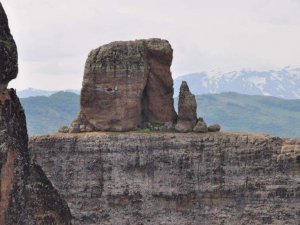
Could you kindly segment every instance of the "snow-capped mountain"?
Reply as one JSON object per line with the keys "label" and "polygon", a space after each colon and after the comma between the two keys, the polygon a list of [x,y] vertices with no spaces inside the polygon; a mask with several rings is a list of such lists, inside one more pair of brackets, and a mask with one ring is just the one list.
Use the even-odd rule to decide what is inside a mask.
{"label": "snow-capped mountain", "polygon": [[[43,90],[31,88],[27,88],[29,89],[20,90],[22,91],[17,91],[18,96],[21,98],[33,97],[40,96],[49,96],[60,91],[60,90]],[[80,91],[78,90],[72,89],[69,89],[65,90],[61,90],[63,91],[68,92],[72,92],[78,94],[80,94]]]}
{"label": "snow-capped mountain", "polygon": [[234,92],[251,95],[259,95],[272,96],[290,99],[300,99],[300,68],[286,67],[280,70],[260,71],[245,70],[228,72],[224,73],[215,71],[190,74],[178,77],[174,82],[174,95],[178,97],[180,84],[183,80],[187,81],[191,91],[196,95],[210,93]]}

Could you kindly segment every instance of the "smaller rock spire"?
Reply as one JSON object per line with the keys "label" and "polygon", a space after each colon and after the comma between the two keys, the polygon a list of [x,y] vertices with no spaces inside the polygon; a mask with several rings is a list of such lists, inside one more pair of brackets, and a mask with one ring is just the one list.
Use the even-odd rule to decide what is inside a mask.
{"label": "smaller rock spire", "polygon": [[175,126],[176,131],[183,132],[187,132],[192,131],[195,126],[197,122],[197,105],[195,97],[190,91],[188,85],[186,81],[183,81],[181,85],[180,90],[178,108],[178,121],[176,127]]}
{"label": "smaller rock spire", "polygon": [[221,129],[220,125],[216,124],[207,127],[207,125],[204,121],[202,117],[201,117],[197,119],[197,104],[195,96],[190,92],[188,85],[186,81],[183,81],[181,85],[180,90],[178,106],[178,120],[175,129],[178,132],[189,132],[193,131],[199,133],[213,132],[217,132]]}

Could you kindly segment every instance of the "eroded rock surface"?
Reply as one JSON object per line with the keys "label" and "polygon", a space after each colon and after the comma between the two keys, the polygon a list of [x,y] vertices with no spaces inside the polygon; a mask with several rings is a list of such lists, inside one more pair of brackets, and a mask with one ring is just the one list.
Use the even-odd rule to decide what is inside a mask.
{"label": "eroded rock surface", "polygon": [[38,225],[42,224],[65,225],[71,224],[71,215],[68,207],[66,203],[54,188],[40,167],[35,164],[30,164],[28,149],[28,139],[26,125],[25,114],[17,96],[13,89],[0,92],[0,170],[1,174],[0,179],[0,224],[11,225]]}
{"label": "eroded rock surface", "polygon": [[0,2],[0,100],[0,225],[7,225],[67,225],[71,224],[71,215],[68,207],[65,201],[63,201],[58,193],[54,188],[40,167],[34,163],[30,163],[28,148],[28,140],[25,116],[24,111],[16,94],[14,89],[6,89],[9,81],[17,76],[18,67],[17,62],[17,49],[14,41],[10,33],[6,15]]}
{"label": "eroded rock surface", "polygon": [[120,42],[114,42],[91,51],[86,62],[82,89],[81,94],[81,111],[77,119],[72,124],[70,130],[74,132],[81,131],[99,130],[106,131],[123,131],[135,129],[142,126],[146,123],[157,123],[161,124],[175,122],[177,116],[173,106],[173,81],[171,75],[170,68],[172,61],[173,51],[168,41],[159,39],[151,39],[147,40],[143,40]]}
{"label": "eroded rock surface", "polygon": [[0,91],[5,90],[7,87],[8,82],[13,79],[16,78],[18,71],[17,52],[17,48],[14,40],[11,34],[9,29],[7,17],[2,6],[1,1],[0,3]]}
{"label": "eroded rock surface", "polygon": [[279,225],[298,225],[300,220],[300,140],[275,138],[265,135],[224,133],[219,132],[202,134],[194,133],[102,133],[64,134],[30,138],[30,151],[69,204],[74,218],[74,224],[89,225],[159,224],[172,225],[188,224],[193,225],[213,225],[217,224],[230,225],[268,224]]}
{"label": "eroded rock surface", "polygon": [[185,81],[183,81],[180,88],[179,98],[178,105],[178,120],[175,129],[180,132],[187,132],[192,131],[195,126],[197,122],[197,105],[195,97],[190,91],[188,85]]}

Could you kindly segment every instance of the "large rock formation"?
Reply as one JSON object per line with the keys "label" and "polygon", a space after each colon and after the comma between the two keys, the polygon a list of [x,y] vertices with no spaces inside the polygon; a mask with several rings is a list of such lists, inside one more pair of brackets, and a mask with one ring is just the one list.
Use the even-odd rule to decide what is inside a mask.
{"label": "large rock formation", "polygon": [[187,132],[192,131],[195,126],[197,122],[197,105],[195,97],[190,91],[188,86],[186,82],[184,81],[183,81],[180,88],[179,98],[178,105],[178,121],[176,125],[175,129],[180,132]]}
{"label": "large rock formation", "polygon": [[40,167],[34,163],[30,163],[28,148],[28,140],[25,116],[23,109],[15,92],[13,89],[9,90],[6,89],[8,82],[12,79],[16,77],[18,68],[17,61],[17,48],[9,31],[7,18],[0,2],[0,5],[0,75],[0,170],[0,225],[40,225],[44,224],[61,225],[70,225],[71,215],[67,205],[60,197],[58,193],[51,184]]}
{"label": "large rock formation", "polygon": [[77,119],[71,124],[71,132],[96,130],[109,131],[120,131],[131,130],[141,126],[147,123],[158,123],[162,124],[175,122],[177,116],[173,106],[173,81],[171,75],[170,68],[172,61],[172,55],[173,51],[168,41],[159,39],[150,39],[148,40],[142,40],[122,42],[114,42],[91,51],[86,62],[82,89],[81,94],[81,111]]}
{"label": "large rock formation", "polygon": [[59,190],[69,204],[74,218],[74,224],[87,225],[161,224],[170,225],[180,225],[184,224],[197,225],[246,225],[251,224],[298,225],[300,220],[300,140],[275,138],[265,135],[224,133],[208,133],[204,134],[192,133],[103,133],[63,134],[31,138],[30,143],[31,154],[43,168],[49,178]]}

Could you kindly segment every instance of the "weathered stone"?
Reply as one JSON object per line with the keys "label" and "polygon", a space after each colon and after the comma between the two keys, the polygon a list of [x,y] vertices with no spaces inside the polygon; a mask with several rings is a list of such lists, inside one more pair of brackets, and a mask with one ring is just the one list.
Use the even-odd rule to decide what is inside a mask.
{"label": "weathered stone", "polygon": [[282,225],[288,224],[298,225],[300,218],[300,139],[287,140],[258,134],[208,133],[200,135],[195,133],[168,133],[164,132],[140,133],[135,132],[117,133],[107,133],[102,132],[88,134],[61,134],[39,137],[32,137],[30,141],[30,152],[36,159],[53,183],[68,202],[73,216],[75,225],[89,225],[93,224],[110,225],[138,224],[151,225],[155,224],[176,225],[188,224],[193,225],[259,225],[263,224]]}
{"label": "weathered stone", "polygon": [[23,109],[14,90],[6,90],[1,92],[0,97],[0,175],[0,182],[1,186],[0,193],[0,224],[11,225],[31,225],[44,224],[67,225],[71,224],[71,215],[67,205],[61,198],[38,165],[30,163],[29,155],[27,146],[28,140],[25,116]]}
{"label": "weathered stone", "polygon": [[200,120],[202,119],[199,120],[198,118],[198,121],[196,125],[193,130],[195,132],[201,133],[205,133],[208,132],[207,124],[202,120],[204,119]]}
{"label": "weathered stone", "polygon": [[6,15],[0,2],[0,225],[40,225],[44,224],[63,225],[67,225],[71,224],[71,215],[68,207],[65,201],[64,202],[38,165],[30,163],[28,148],[28,140],[25,116],[24,111],[16,94],[14,89],[6,89],[9,81],[17,76],[18,67],[17,64],[17,51],[16,46],[9,29]]}
{"label": "weathered stone", "polygon": [[183,132],[185,132],[192,131],[197,122],[197,114],[196,109],[197,111],[197,105],[195,97],[190,91],[188,86],[186,82],[184,81],[183,81],[180,88],[179,98],[178,107],[178,121],[175,127],[176,131]]}
{"label": "weathered stone", "polygon": [[214,125],[210,125],[208,128],[208,131],[211,132],[219,132],[221,130],[221,126],[218,124],[212,124]]}
{"label": "weathered stone", "polygon": [[10,80],[16,78],[18,72],[17,51],[16,45],[12,36],[9,29],[7,17],[5,13],[1,3],[0,4],[0,91],[2,91],[6,89],[8,84]]}
{"label": "weathered stone", "polygon": [[135,129],[148,122],[153,123],[158,123],[175,122],[177,116],[173,106],[173,81],[171,75],[170,69],[173,51],[168,41],[157,39],[151,39],[147,40],[142,40],[122,42],[114,42],[91,51],[86,62],[83,84],[81,94],[81,111],[78,118],[74,121],[72,131],[78,131],[78,125],[87,125],[82,121],[80,121],[80,117],[85,117],[88,124],[91,124],[95,130],[112,131],[123,131]]}

